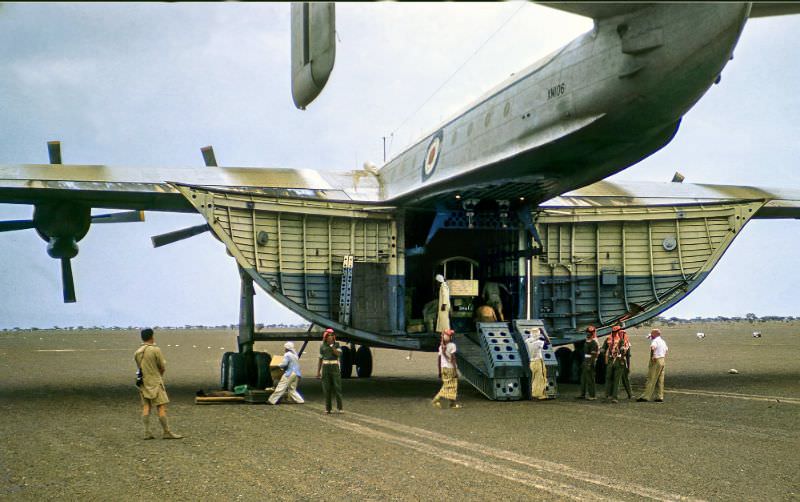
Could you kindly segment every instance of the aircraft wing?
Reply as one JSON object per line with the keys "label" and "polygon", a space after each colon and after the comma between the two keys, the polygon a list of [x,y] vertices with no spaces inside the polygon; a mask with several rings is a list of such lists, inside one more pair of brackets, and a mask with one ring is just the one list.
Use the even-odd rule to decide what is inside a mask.
{"label": "aircraft wing", "polygon": [[749,17],[752,18],[767,17],[794,14],[800,14],[800,2],[754,2],[752,5]]}
{"label": "aircraft wing", "polygon": [[100,165],[77,165],[29,164],[0,166],[0,203],[33,204],[67,199],[93,208],[131,209],[182,212],[194,212],[193,208],[173,185],[178,184],[248,190],[285,197],[325,199],[368,202],[377,200],[379,192],[377,179],[367,171],[323,172],[307,169],[220,167],[184,168],[141,168],[111,167]]}
{"label": "aircraft wing", "polygon": [[652,3],[629,2],[611,3],[575,2],[535,2],[541,5],[555,9],[595,19],[602,19],[632,12],[651,5]]}
{"label": "aircraft wing", "polygon": [[710,204],[749,200],[766,202],[753,217],[761,219],[800,219],[800,190],[743,186],[665,182],[623,182],[601,181],[548,200],[540,205],[544,208],[570,207],[648,206],[657,205]]}
{"label": "aircraft wing", "polygon": [[[579,2],[535,2],[541,5],[571,13],[599,20],[635,11],[644,7],[652,5],[652,3],[629,2],[607,3]],[[800,2],[785,1],[787,2],[753,2],[750,13],[748,17],[753,18],[768,17],[800,13]]]}
{"label": "aircraft wing", "polygon": [[[111,167],[99,165],[63,165],[54,160],[52,164],[0,166],[0,203],[33,204],[32,219],[0,221],[0,232],[34,229],[48,243],[47,254],[61,261],[64,302],[76,302],[76,296],[70,260],[78,254],[78,243],[86,234],[92,224],[143,221],[143,210],[179,212],[196,212],[196,208],[179,189],[180,185],[225,190],[229,193],[245,192],[253,196],[259,195],[266,198],[294,200],[301,199],[345,201],[362,206],[377,201],[380,193],[377,177],[368,170],[339,173],[326,173],[304,169],[219,167],[207,160],[207,167],[182,169],[158,169]],[[209,229],[208,225],[200,225],[153,237],[153,246],[160,246],[196,235]],[[91,214],[92,208],[103,208],[136,210],[106,214]]]}

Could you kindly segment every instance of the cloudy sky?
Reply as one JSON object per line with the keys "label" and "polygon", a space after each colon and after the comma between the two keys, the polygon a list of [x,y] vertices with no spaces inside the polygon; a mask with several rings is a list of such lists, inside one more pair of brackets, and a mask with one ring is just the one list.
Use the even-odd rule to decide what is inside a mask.
{"label": "cloudy sky", "polygon": [[[511,2],[494,4],[337,4],[337,63],[327,88],[305,113],[292,107],[289,78],[289,3],[137,4],[4,3],[0,12],[0,106],[0,164],[47,163],[46,141],[61,139],[64,163],[203,169],[199,147],[213,144],[220,165],[300,167],[324,170],[358,169],[366,160],[381,164],[383,137],[389,137],[390,156],[498,82],[591,28],[590,20],[528,3]],[[46,255],[45,245],[32,230],[0,234],[0,328],[18,326],[227,324],[237,322],[238,280],[235,263],[209,234],[153,250],[149,236],[203,222],[200,216],[148,213],[145,223],[93,226],[73,262],[78,304],[62,305],[59,263]],[[671,145],[619,175],[615,179],[668,181],[677,169],[693,182],[800,188],[800,16],[750,20],[722,79],[684,119],[681,129]],[[800,301],[794,291],[800,279],[797,263],[800,231],[799,221],[756,221],[749,224],[705,283],[667,314],[680,316],[800,314]],[[259,322],[297,322],[299,318],[259,292],[255,311]],[[0,205],[0,219],[29,218],[33,210],[26,206]]]}

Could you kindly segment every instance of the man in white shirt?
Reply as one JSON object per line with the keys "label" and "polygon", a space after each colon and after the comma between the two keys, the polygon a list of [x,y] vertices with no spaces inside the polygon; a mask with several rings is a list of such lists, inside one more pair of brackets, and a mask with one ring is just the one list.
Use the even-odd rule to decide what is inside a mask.
{"label": "man in white shirt", "polygon": [[637,402],[644,402],[651,401],[655,397],[655,402],[663,402],[664,394],[664,384],[665,358],[668,351],[667,345],[661,336],[661,332],[657,329],[653,329],[648,337],[651,341],[650,348],[651,354],[647,379],[644,392],[637,400]]}
{"label": "man in white shirt", "polygon": [[451,408],[461,408],[462,406],[457,400],[458,372],[456,358],[455,354],[457,350],[455,343],[452,342],[453,330],[448,329],[442,332],[441,342],[439,348],[437,361],[442,382],[442,386],[440,390],[433,399],[432,403],[434,407],[441,408],[441,399],[449,400]]}
{"label": "man in white shirt", "polygon": [[285,352],[284,357],[279,366],[285,371],[274,391],[268,399],[270,404],[277,405],[284,394],[288,394],[289,398],[296,403],[300,404],[304,403],[304,400],[297,390],[297,386],[302,375],[300,370],[299,361],[293,342],[289,341],[284,344]]}
{"label": "man in white shirt", "polygon": [[536,329],[525,341],[526,346],[529,357],[529,364],[531,372],[531,399],[536,400],[547,400],[546,389],[547,373],[543,358],[543,349],[546,343],[551,343],[544,330]]}

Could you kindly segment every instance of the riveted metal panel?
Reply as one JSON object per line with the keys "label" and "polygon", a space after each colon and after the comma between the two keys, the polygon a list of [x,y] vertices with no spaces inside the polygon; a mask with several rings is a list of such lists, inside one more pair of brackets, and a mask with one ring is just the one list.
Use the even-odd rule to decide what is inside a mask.
{"label": "riveted metal panel", "polygon": [[636,324],[658,314],[684,297],[706,277],[744,225],[763,206],[764,200],[729,203],[681,205],[677,206],[558,207],[548,208],[537,213],[536,224],[542,239],[543,254],[533,261],[533,317],[545,319],[546,327],[558,338],[578,337],[589,323],[607,330],[616,323]]}
{"label": "riveted metal panel", "polygon": [[[206,219],[215,235],[223,242],[242,268],[256,273],[255,279],[268,293],[305,318],[346,331],[359,332],[362,338],[402,330],[401,319],[393,307],[398,301],[388,296],[399,294],[391,274],[403,268],[397,262],[397,229],[392,208],[374,208],[356,203],[281,198],[197,187],[179,186],[178,188]],[[342,264],[344,256],[352,256],[354,264],[353,314],[348,327],[332,320],[339,318]]]}

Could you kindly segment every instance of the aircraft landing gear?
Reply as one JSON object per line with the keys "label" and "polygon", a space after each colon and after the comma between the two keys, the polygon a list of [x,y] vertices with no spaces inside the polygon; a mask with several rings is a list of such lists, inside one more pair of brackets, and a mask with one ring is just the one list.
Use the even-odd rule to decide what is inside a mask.
{"label": "aircraft landing gear", "polygon": [[[246,384],[253,388],[260,389],[264,389],[273,385],[269,365],[271,358],[271,354],[264,352],[251,352],[247,353],[229,352],[225,352],[222,357],[220,365],[220,388],[223,390],[233,391],[237,386]],[[246,359],[248,357],[252,358],[252,364],[248,365]],[[248,366],[253,368],[248,372]]]}
{"label": "aircraft landing gear", "polygon": [[253,350],[254,338],[254,318],[253,299],[254,293],[252,280],[240,267],[239,271],[241,279],[240,312],[239,330],[237,340],[238,352],[224,352],[220,364],[220,388],[224,390],[233,391],[237,386],[244,385],[257,389],[264,389],[272,386],[273,382],[270,370],[271,355],[266,352],[257,352]]}
{"label": "aircraft landing gear", "polygon": [[361,346],[357,349],[353,345],[349,346],[341,346],[342,353],[340,357],[340,369],[342,378],[351,378],[354,365],[356,370],[356,375],[360,378],[369,378],[372,373],[373,364],[371,350],[366,346]]}
{"label": "aircraft landing gear", "polygon": [[356,372],[359,378],[368,378],[372,375],[373,364],[371,350],[366,346],[360,346],[355,354],[355,358]]}
{"label": "aircraft landing gear", "polygon": [[557,349],[555,353],[558,364],[558,376],[557,381],[560,383],[579,383],[580,379],[580,360],[581,354],[567,347],[562,346]]}
{"label": "aircraft landing gear", "polygon": [[340,366],[341,378],[351,378],[354,362],[354,351],[351,347],[345,346],[341,346]]}

